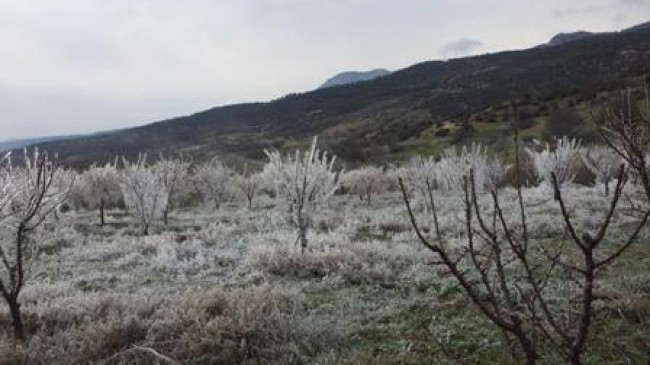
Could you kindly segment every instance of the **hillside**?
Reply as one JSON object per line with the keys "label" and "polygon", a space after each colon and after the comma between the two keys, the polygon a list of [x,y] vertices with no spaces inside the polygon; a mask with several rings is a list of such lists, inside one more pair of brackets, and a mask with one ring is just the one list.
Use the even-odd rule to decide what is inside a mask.
{"label": "hillside", "polygon": [[319,89],[327,88],[336,86],[347,85],[355,83],[368,81],[390,74],[390,71],[383,69],[376,69],[369,71],[349,71],[340,73],[336,75],[329,79],[320,86],[319,85]]}
{"label": "hillside", "polygon": [[536,48],[444,61],[424,62],[370,81],[328,88],[300,94],[292,94],[270,102],[233,105],[215,108],[191,115],[162,121],[139,127],[105,134],[44,143],[40,147],[58,153],[63,162],[70,164],[85,164],[94,160],[110,160],[116,155],[136,156],[138,152],[158,153],[188,152],[200,159],[218,154],[227,159],[261,159],[265,148],[288,150],[305,145],[313,135],[320,134],[323,145],[347,160],[390,159],[403,157],[414,151],[431,152],[446,145],[470,140],[478,136],[481,141],[492,144],[499,142],[508,129],[513,116],[507,110],[510,101],[519,100],[531,107],[530,133],[542,134],[547,119],[559,109],[580,107],[595,100],[599,92],[615,90],[644,73],[650,65],[650,30],[647,26],[625,32],[600,34],[551,47]]}
{"label": "hillside", "polygon": [[42,144],[49,142],[61,140],[71,139],[84,137],[84,135],[75,135],[71,136],[56,136],[35,138],[13,139],[0,142],[0,152],[11,151],[11,150],[20,149],[27,146]]}

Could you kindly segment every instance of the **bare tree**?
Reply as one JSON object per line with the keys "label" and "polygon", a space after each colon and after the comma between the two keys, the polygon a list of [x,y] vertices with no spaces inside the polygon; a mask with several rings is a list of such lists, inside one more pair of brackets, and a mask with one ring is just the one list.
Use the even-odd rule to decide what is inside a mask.
{"label": "bare tree", "polygon": [[470,170],[473,171],[477,189],[481,192],[488,190],[495,189],[503,178],[505,171],[505,166],[498,157],[489,155],[486,147],[474,142],[470,147],[464,146],[458,149],[454,146],[443,151],[439,161],[431,168],[435,169],[435,179],[440,187],[448,191],[461,191],[464,178]]}
{"label": "bare tree", "polygon": [[233,179],[233,183],[239,190],[243,194],[247,201],[248,207],[250,209],[252,208],[253,200],[256,195],[262,187],[262,178],[259,173],[249,173],[248,166],[245,166],[243,174],[237,175]]}
{"label": "bare tree", "polygon": [[385,185],[386,178],[381,168],[373,166],[366,166],[349,172],[343,175],[342,180],[342,185],[348,188],[352,192],[358,195],[361,199],[365,199],[367,204],[371,205],[371,195],[381,192]]}
{"label": "bare tree", "polygon": [[56,160],[51,160],[47,153],[41,153],[36,149],[31,157],[25,152],[25,166],[19,167],[13,167],[9,159],[5,157],[1,162],[0,175],[0,218],[2,225],[0,236],[0,293],[9,307],[15,336],[19,339],[24,339],[25,335],[21,315],[19,296],[29,274],[34,253],[35,239],[35,233],[43,223],[65,198],[70,187],[55,186],[60,171],[57,167]]}
{"label": "bare tree", "polygon": [[217,158],[213,158],[209,163],[200,165],[196,169],[194,176],[194,180],[197,188],[205,202],[211,202],[217,211],[222,203],[231,197],[232,193],[229,185],[232,181],[234,174],[233,170],[228,167],[225,163]]}
{"label": "bare tree", "polygon": [[605,190],[605,195],[609,197],[610,189],[609,190],[610,184],[616,177],[623,162],[622,158],[612,149],[604,146],[591,146],[593,147],[583,148],[581,152],[582,160],[584,164],[596,177],[597,182],[604,184]]}
{"label": "bare tree", "polygon": [[[573,243],[567,247],[563,244],[553,248],[534,245],[527,229],[526,210],[521,187],[517,187],[519,218],[516,223],[508,220],[503,208],[497,185],[487,188],[490,203],[487,207],[481,202],[473,166],[464,170],[460,193],[464,210],[464,231],[465,243],[460,247],[451,247],[436,223],[432,236],[426,236],[411,206],[404,182],[400,179],[402,194],[414,230],[421,243],[436,255],[441,265],[460,285],[479,311],[501,331],[506,342],[516,344],[511,350],[512,359],[518,363],[535,364],[543,354],[539,348],[551,348],[557,356],[574,365],[582,364],[594,316],[594,289],[600,274],[633,244],[647,221],[650,211],[646,212],[627,238],[620,239],[617,247],[602,246],[627,180],[626,170],[620,167],[615,188],[608,210],[595,231],[579,233],[573,224],[570,211],[562,195],[562,185],[555,171],[550,171],[550,180],[564,221]],[[572,300],[558,301],[556,295],[550,292],[549,287],[565,284]],[[497,224],[489,224],[485,216],[486,212],[492,212]],[[430,194],[431,210],[435,216],[434,195]]]}
{"label": "bare tree", "polygon": [[[573,138],[564,137],[556,140],[553,147],[547,143],[541,151],[536,151],[527,147],[526,151],[532,160],[533,165],[538,179],[550,187],[553,185],[552,179],[552,175],[556,176],[558,184],[562,185],[572,182],[575,178],[580,161],[580,140]],[[553,196],[555,200],[559,197]]]}
{"label": "bare tree", "polygon": [[605,107],[601,114],[595,117],[596,121],[600,128],[601,134],[606,142],[631,168],[641,182],[648,200],[650,203],[650,160],[648,156],[648,151],[650,147],[650,106],[650,78],[648,78],[640,96],[634,93],[631,89],[621,94],[621,101]]}
{"label": "bare tree", "polygon": [[161,153],[159,161],[152,167],[154,172],[160,181],[161,187],[164,189],[167,196],[166,203],[163,208],[163,222],[167,227],[170,210],[171,211],[177,189],[182,181],[188,177],[191,164],[190,160],[187,156],[181,155],[176,158],[172,158],[166,159]]}
{"label": "bare tree", "polygon": [[120,175],[120,185],[125,201],[126,205],[136,213],[141,229],[142,235],[148,235],[150,226],[154,219],[162,216],[165,207],[169,197],[159,176],[146,162],[146,155],[140,155],[136,163],[132,163],[124,158],[122,160],[124,167]]}
{"label": "bare tree", "polygon": [[118,173],[115,165],[109,164],[102,166],[93,165],[81,175],[80,180],[81,188],[85,190],[83,194],[84,199],[90,208],[99,208],[100,225],[105,226],[105,209],[109,206],[118,202],[122,198],[119,184]]}
{"label": "bare tree", "polygon": [[298,230],[298,237],[303,253],[307,247],[307,232],[312,223],[313,217],[316,213],[339,186],[339,175],[333,169],[335,157],[329,157],[326,152],[321,152],[316,148],[317,138],[314,138],[311,149],[305,152],[297,151],[292,155],[283,156],[277,151],[272,152],[266,151],[269,161],[264,171],[265,177],[272,181],[278,196],[285,202],[290,221]]}

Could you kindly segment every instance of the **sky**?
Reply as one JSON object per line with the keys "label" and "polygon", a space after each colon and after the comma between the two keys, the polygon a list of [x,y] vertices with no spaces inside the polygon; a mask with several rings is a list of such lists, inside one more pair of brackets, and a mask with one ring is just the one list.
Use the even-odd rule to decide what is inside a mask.
{"label": "sky", "polygon": [[253,101],[267,101],[289,93],[312,90],[328,78],[342,71],[381,68],[396,70],[423,61],[531,47],[545,42],[556,33],[580,30],[615,31],[650,20],[650,0],[290,0],[0,0],[0,140],[28,137],[77,134],[128,127],[189,114],[220,105]]}

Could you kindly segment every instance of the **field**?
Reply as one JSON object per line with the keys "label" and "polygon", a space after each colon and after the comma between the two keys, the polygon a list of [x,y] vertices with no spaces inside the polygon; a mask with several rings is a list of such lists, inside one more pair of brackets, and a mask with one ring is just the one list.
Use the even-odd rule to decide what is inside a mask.
{"label": "field", "polygon": [[[228,203],[216,210],[201,206],[172,211],[169,227],[158,221],[149,236],[141,236],[136,221],[124,210],[109,210],[105,227],[100,226],[96,211],[71,211],[58,213],[58,221],[47,225],[38,238],[37,255],[32,263],[30,278],[20,297],[28,340],[20,345],[12,340],[9,310],[0,305],[0,364],[269,364],[455,364],[460,363],[509,364],[508,347],[499,330],[483,318],[463,293],[461,287],[435,263],[436,257],[417,240],[399,192],[387,191],[374,197],[370,205],[353,195],[335,195],[317,216],[309,235],[309,250],[301,255],[295,230],[290,227],[274,199],[260,195],[249,209],[244,201]],[[646,232],[605,274],[597,289],[596,315],[585,362],[592,364],[646,364],[650,359],[650,243]],[[524,189],[533,245],[552,247],[568,240],[558,206],[544,186]],[[601,186],[566,186],[565,198],[578,229],[588,232],[601,217],[608,203]],[[463,246],[463,215],[459,196],[439,195],[440,225],[450,238],[446,244]],[[613,245],[624,236],[637,218],[628,201],[622,201],[605,244]],[[516,222],[515,190],[505,187],[500,193],[507,219]],[[419,220],[429,222],[422,203],[416,196],[413,201]],[[633,203],[638,195],[632,186],[627,186]],[[557,296],[563,298],[568,292],[558,284]],[[560,363],[550,355],[543,363]]]}

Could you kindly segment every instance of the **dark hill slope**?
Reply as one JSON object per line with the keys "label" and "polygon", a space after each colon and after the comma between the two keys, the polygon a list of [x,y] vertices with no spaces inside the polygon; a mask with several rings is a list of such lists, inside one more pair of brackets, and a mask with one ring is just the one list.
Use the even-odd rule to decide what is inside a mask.
{"label": "dark hill slope", "polygon": [[541,99],[548,99],[567,92],[590,92],[619,88],[628,77],[641,74],[650,67],[650,29],[642,28],[635,31],[597,35],[558,46],[500,53],[445,61],[424,62],[368,82],[327,88],[302,94],[292,94],[270,102],[234,105],[215,108],[191,115],[107,134],[41,144],[42,148],[57,152],[64,162],[85,164],[89,161],[111,159],[116,155],[136,156],[139,151],[148,153],[187,151],[200,158],[218,154],[228,157],[254,159],[263,157],[262,150],[269,147],[289,149],[304,145],[313,135],[322,134],[322,142],[347,158],[359,158],[354,151],[345,151],[352,144],[385,143],[386,123],[399,123],[402,133],[395,138],[402,140],[418,133],[436,121],[451,119],[528,95]]}

